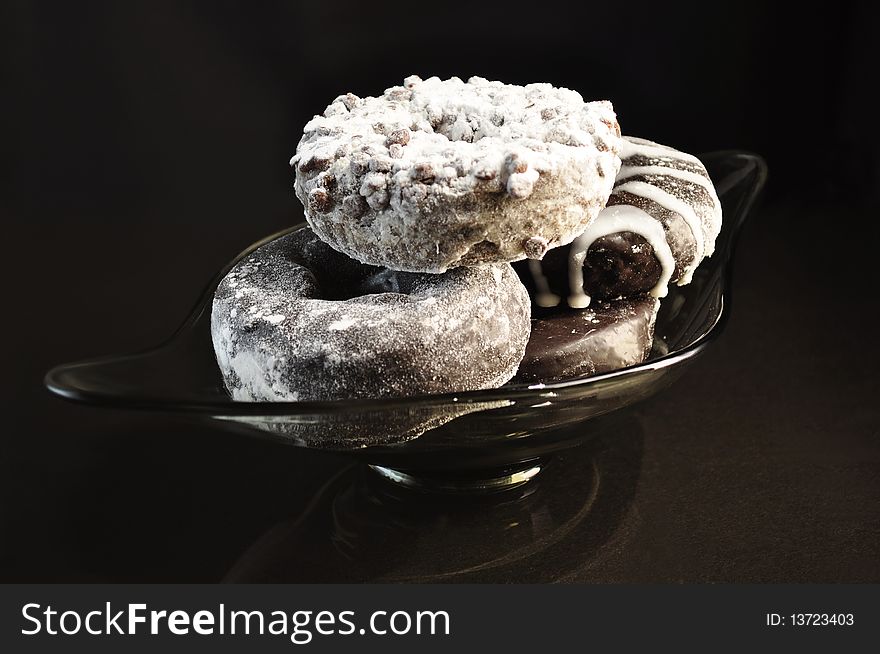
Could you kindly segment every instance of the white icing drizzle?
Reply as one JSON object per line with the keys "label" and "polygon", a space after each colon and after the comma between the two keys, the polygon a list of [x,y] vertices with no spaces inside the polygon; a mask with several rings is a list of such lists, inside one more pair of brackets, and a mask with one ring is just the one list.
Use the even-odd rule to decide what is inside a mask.
{"label": "white icing drizzle", "polygon": [[602,210],[597,217],[572,244],[569,253],[569,284],[571,289],[568,304],[573,308],[587,308],[590,303],[590,298],[583,290],[583,264],[589,247],[599,238],[621,232],[633,232],[643,237],[652,247],[661,267],[661,275],[656,285],[651,289],[650,294],[656,298],[665,297],[668,291],[668,284],[675,269],[675,262],[661,223],[643,210],[629,205],[615,205]]}
{"label": "white icing drizzle", "polygon": [[[716,218],[704,226],[702,220],[696,220],[700,227],[700,232],[694,231],[694,236],[698,243],[698,256],[685,274],[686,278],[678,284],[688,283],[692,277],[693,271],[704,257],[713,254],[716,239],[721,230],[721,204],[714,186],[708,178],[688,171],[683,171],[667,167],[665,161],[659,161],[653,166],[626,166],[626,160],[635,156],[648,158],[684,161],[697,165],[701,170],[705,170],[703,164],[696,156],[661,145],[648,140],[635,137],[626,137],[621,140],[620,156],[623,163],[617,182],[626,177],[639,174],[638,170],[645,171],[657,167],[658,173],[644,172],[640,174],[659,174],[668,175],[699,184],[707,190],[714,205],[713,210]],[[687,221],[688,216],[682,214]],[[688,222],[692,229],[694,225]],[[699,238],[698,234],[704,237]]]}
{"label": "white icing drizzle", "polygon": [[[583,286],[583,265],[585,260],[587,248],[580,249],[580,240],[583,236],[583,234],[577,238],[573,242],[569,251],[569,278],[570,294],[567,300],[570,307],[575,308],[585,308],[589,306],[591,299],[584,291]],[[594,224],[598,220],[598,216],[593,222]]]}
{"label": "white icing drizzle", "polygon": [[[708,176],[659,164],[646,166],[635,166],[623,165],[616,179],[616,183],[620,184],[627,178],[640,175],[652,175],[672,177],[695,184],[706,190],[713,204],[713,210],[717,212],[721,205],[715,188]],[[720,221],[715,220],[705,224],[701,221],[701,234],[704,227],[706,231],[704,235],[704,256],[710,256],[714,251],[714,244],[720,229]]]}
{"label": "white icing drizzle", "polygon": [[690,154],[675,150],[643,139],[639,139],[632,137],[626,137],[621,140],[619,157],[624,160],[634,156],[640,156],[675,159],[687,161],[698,165],[703,166],[702,162],[696,157]]}
{"label": "white icing drizzle", "polygon": [[538,306],[548,308],[557,306],[561,298],[550,290],[548,279],[543,273],[543,269],[541,265],[541,261],[536,259],[530,259],[528,262],[530,272],[536,287],[535,301]]}
{"label": "white icing drizzle", "polygon": [[702,260],[705,254],[705,242],[702,227],[702,221],[692,206],[686,202],[655,186],[641,181],[629,181],[615,187],[615,192],[627,192],[650,200],[671,211],[680,214],[689,226],[694,236],[696,247],[696,255],[690,265],[683,271],[682,278],[678,281],[678,285],[683,285],[689,283],[697,266]]}
{"label": "white icing drizzle", "polygon": [[641,175],[669,176],[684,180],[698,185],[704,188],[708,191],[713,187],[708,178],[700,174],[667,166],[659,165],[637,166],[623,165],[615,181],[620,182],[630,177]]}
{"label": "white icing drizzle", "polygon": [[[714,186],[707,175],[674,167],[676,161],[690,162],[705,171],[703,164],[697,157],[644,139],[626,137],[620,140],[620,157],[623,163],[616,178],[614,192],[626,192],[647,199],[668,210],[681,215],[694,236],[695,255],[689,266],[682,271],[677,285],[685,285],[691,281],[695,270],[703,258],[713,253],[715,240],[721,228],[721,205]],[[568,257],[570,296],[566,299],[571,308],[587,308],[592,300],[583,289],[584,278],[583,267],[588,249],[598,238],[621,232],[632,232],[640,235],[651,245],[661,267],[660,279],[650,293],[655,298],[667,296],[669,282],[675,269],[675,261],[661,221],[635,206],[627,205],[615,205],[602,210],[594,221],[571,244]],[[703,219],[691,204],[651,183],[627,179],[640,175],[670,177],[694,184],[706,190],[713,204],[711,208],[714,218]],[[561,299],[551,291],[539,260],[529,261],[530,271],[536,287],[535,302],[542,307],[556,307]],[[636,156],[648,159],[650,165],[626,165],[627,160]]]}

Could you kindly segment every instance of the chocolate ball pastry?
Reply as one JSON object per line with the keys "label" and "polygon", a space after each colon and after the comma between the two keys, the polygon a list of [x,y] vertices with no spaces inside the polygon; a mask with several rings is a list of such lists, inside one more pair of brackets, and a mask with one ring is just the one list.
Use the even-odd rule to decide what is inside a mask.
{"label": "chocolate ball pastry", "polygon": [[696,157],[643,139],[624,137],[621,149],[622,164],[607,204],[594,221],[570,245],[549,251],[542,260],[516,263],[515,268],[530,291],[536,306],[548,308],[562,303],[574,308],[589,307],[591,298],[603,300],[634,296],[645,293],[657,298],[666,296],[668,283],[687,284],[703,258],[712,254],[721,225],[721,206],[706,169]]}

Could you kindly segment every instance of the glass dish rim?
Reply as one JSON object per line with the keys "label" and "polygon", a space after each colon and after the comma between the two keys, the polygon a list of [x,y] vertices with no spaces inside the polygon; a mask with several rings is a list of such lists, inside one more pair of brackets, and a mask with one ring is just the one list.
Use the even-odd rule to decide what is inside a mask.
{"label": "glass dish rim", "polygon": [[732,149],[702,153],[699,157],[743,157],[751,160],[757,169],[758,181],[745,205],[739,208],[732,229],[731,241],[719,282],[721,307],[713,324],[694,340],[681,348],[638,364],[605,373],[579,376],[555,382],[508,384],[497,388],[385,398],[361,398],[314,401],[243,402],[230,400],[201,400],[162,398],[117,394],[74,387],[64,382],[62,375],[77,368],[150,356],[175,345],[177,341],[196,325],[210,307],[215,288],[231,267],[255,249],[302,226],[302,222],[276,232],[256,241],[240,252],[212,277],[183,321],[171,335],[156,345],[132,353],[100,356],[57,365],[46,373],[44,383],[49,391],[67,400],[90,405],[221,417],[299,415],[429,408],[438,405],[502,402],[510,403],[537,397],[556,397],[558,393],[606,383],[679,364],[698,355],[723,332],[730,313],[728,299],[731,269],[730,263],[738,230],[766,180],[766,164],[761,156],[748,151]]}

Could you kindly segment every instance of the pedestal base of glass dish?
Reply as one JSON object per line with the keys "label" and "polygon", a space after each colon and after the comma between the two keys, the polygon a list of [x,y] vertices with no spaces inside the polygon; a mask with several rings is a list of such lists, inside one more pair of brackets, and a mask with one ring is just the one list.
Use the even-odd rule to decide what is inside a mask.
{"label": "pedestal base of glass dish", "polygon": [[488,493],[514,489],[531,480],[545,468],[548,462],[546,458],[530,460],[514,466],[506,466],[501,468],[476,471],[469,474],[435,474],[416,471],[405,471],[378,465],[369,465],[370,469],[387,481],[413,490],[437,493]]}
{"label": "pedestal base of glass dish", "polygon": [[626,520],[638,487],[645,433],[637,413],[627,411],[613,434],[552,455],[548,468],[528,481],[504,492],[486,493],[423,492],[385,479],[365,464],[356,464],[338,471],[302,502],[305,508],[274,524],[248,546],[224,577],[224,581],[243,583],[266,582],[299,583],[361,582],[420,583],[453,582],[498,583],[539,583],[568,579],[602,552],[609,541],[622,542],[630,533],[620,525]]}

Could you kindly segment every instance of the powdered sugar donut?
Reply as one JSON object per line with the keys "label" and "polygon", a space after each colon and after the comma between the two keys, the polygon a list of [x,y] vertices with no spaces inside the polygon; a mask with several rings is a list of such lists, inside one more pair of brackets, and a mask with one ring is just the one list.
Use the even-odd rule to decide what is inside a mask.
{"label": "powdered sugar donut", "polygon": [[400,396],[498,387],[514,375],[524,352],[530,329],[530,297],[509,264],[456,269],[442,275],[403,273],[361,264],[327,246],[306,227],[265,244],[235,265],[216,288],[212,309],[211,330],[215,352],[226,385],[234,400],[250,401],[293,401]]}
{"label": "powdered sugar donut", "polygon": [[296,167],[295,192],[304,205],[308,223],[322,240],[361,262],[414,272],[441,272],[454,267],[541,257],[548,249],[569,243],[584,230],[606,203],[619,167],[620,130],[610,102],[585,102],[577,92],[547,84],[507,85],[477,77],[423,80],[413,75],[380,97],[340,96],[308,124],[290,164]]}

